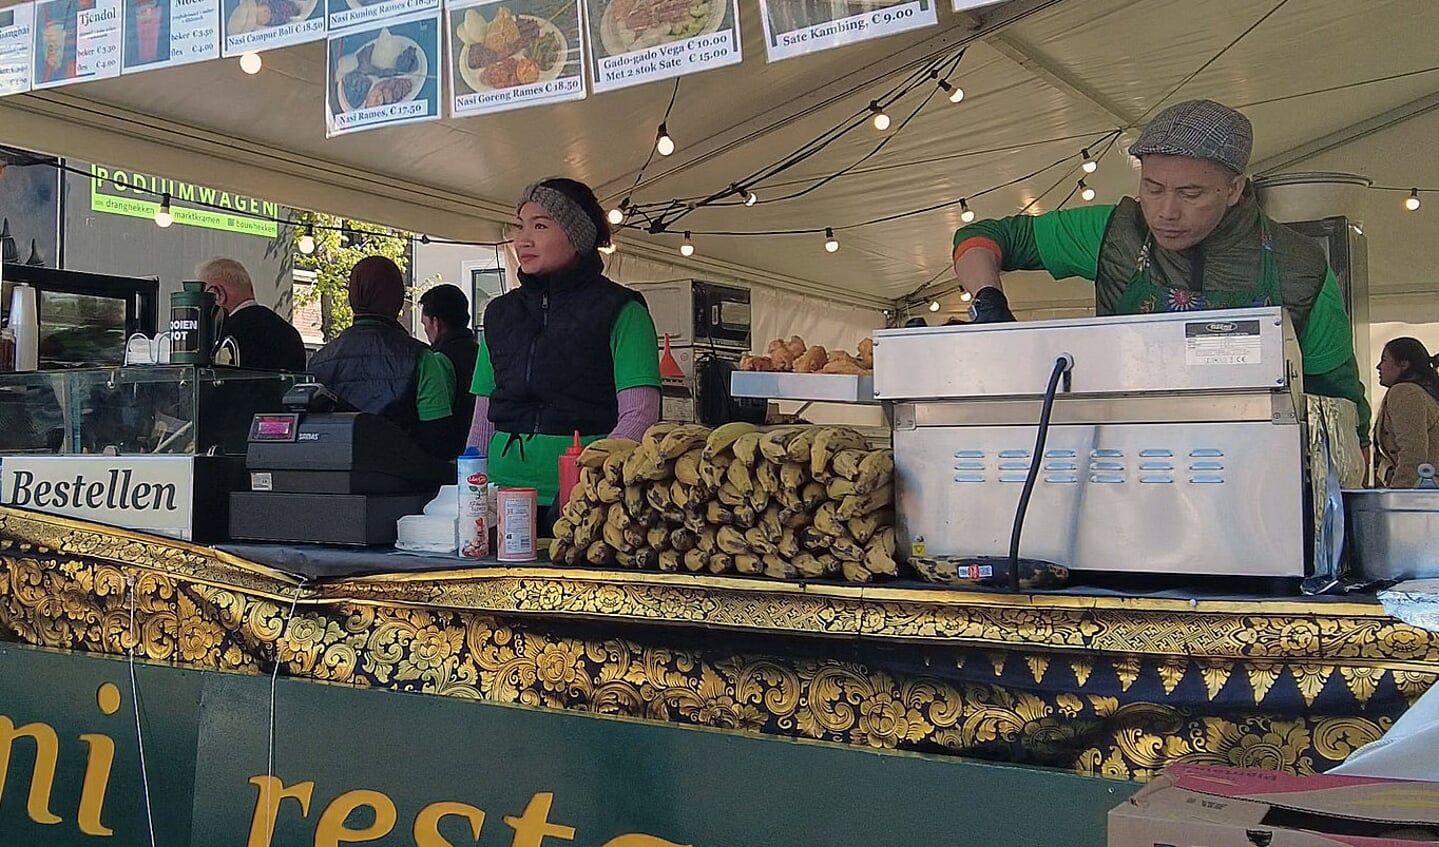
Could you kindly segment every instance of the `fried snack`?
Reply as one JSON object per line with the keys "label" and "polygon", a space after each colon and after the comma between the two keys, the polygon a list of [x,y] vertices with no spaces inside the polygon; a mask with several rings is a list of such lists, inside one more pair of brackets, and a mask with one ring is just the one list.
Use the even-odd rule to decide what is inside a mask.
{"label": "fried snack", "polygon": [[873,369],[873,341],[871,337],[866,337],[861,340],[858,345],[858,355],[856,358],[861,368],[866,369]]}
{"label": "fried snack", "polygon": [[785,344],[793,359],[797,359],[805,353],[807,349],[807,345],[803,338],[797,335],[793,335]]}
{"label": "fried snack", "polygon": [[743,354],[740,359],[739,368],[742,371],[757,372],[773,372],[776,368],[773,359],[768,356],[753,356],[749,354]]}
{"label": "fried snack", "polygon": [[851,355],[844,351],[835,351],[830,357],[826,365],[821,369],[819,373],[828,374],[859,375],[864,370],[860,365]]}
{"label": "fried snack", "polygon": [[778,339],[771,342],[767,351],[767,355],[773,362],[775,371],[788,372],[792,371],[795,358],[784,341]]}
{"label": "fried snack", "polygon": [[793,367],[795,373],[817,373],[828,363],[828,353],[823,346],[816,345],[807,349],[804,353],[795,359]]}

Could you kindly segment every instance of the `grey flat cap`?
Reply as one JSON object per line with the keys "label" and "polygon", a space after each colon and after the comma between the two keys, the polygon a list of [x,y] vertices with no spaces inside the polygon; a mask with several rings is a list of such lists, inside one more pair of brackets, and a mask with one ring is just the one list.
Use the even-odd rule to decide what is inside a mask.
{"label": "grey flat cap", "polygon": [[1152,154],[1180,156],[1214,161],[1241,175],[1247,169],[1253,145],[1253,130],[1250,121],[1240,112],[1212,100],[1192,100],[1173,105],[1160,112],[1145,128],[1138,142],[1129,149],[1130,155],[1139,158]]}

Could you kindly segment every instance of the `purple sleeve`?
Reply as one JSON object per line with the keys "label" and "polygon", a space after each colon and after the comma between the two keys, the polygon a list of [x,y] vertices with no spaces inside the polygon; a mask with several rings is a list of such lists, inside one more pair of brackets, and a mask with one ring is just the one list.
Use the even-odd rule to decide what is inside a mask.
{"label": "purple sleeve", "polygon": [[617,397],[619,413],[617,424],[609,437],[624,438],[639,441],[647,430],[659,420],[661,408],[661,393],[659,388],[651,386],[640,386],[617,391]]}
{"label": "purple sleeve", "polygon": [[482,455],[487,454],[489,445],[496,430],[494,425],[488,417],[489,407],[489,397],[476,395],[474,413],[466,445],[478,447]]}

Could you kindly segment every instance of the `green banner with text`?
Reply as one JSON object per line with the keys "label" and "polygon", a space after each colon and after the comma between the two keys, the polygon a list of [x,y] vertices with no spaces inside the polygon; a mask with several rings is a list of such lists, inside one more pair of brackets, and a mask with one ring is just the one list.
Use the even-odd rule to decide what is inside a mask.
{"label": "green banner with text", "polygon": [[968,844],[1010,847],[1056,844],[1103,847],[1106,811],[1135,791],[1136,785],[1031,768],[878,751],[636,721],[281,679],[272,694],[270,678],[138,665],[133,679],[124,660],[0,645],[0,845],[150,845],[208,847],[315,847],[362,843],[424,847],[674,847],[803,847]]}
{"label": "green banner with text", "polygon": [[142,218],[153,218],[165,194],[170,196],[172,218],[175,224],[273,238],[278,235],[279,204],[170,179],[91,164],[91,209],[95,212]]}

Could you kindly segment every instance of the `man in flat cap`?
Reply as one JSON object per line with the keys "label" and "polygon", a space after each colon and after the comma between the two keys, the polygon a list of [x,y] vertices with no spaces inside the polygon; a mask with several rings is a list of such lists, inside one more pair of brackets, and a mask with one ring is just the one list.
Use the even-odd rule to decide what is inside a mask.
{"label": "man in flat cap", "polygon": [[1081,277],[1095,282],[1097,316],[1284,305],[1299,337],[1303,358],[1305,392],[1351,400],[1358,408],[1361,443],[1367,446],[1370,415],[1353,350],[1352,330],[1338,285],[1320,245],[1263,215],[1245,174],[1254,141],[1251,123],[1240,113],[1214,101],[1196,100],[1173,105],[1156,116],[1129,152],[1141,162],[1139,199],[1123,198],[1118,205],[1091,205],[1041,214],[975,222],[955,232],[953,263],[960,286],[972,295],[971,320],[983,323],[1015,320],[999,284],[1002,270],[1045,270],[1056,278]]}

